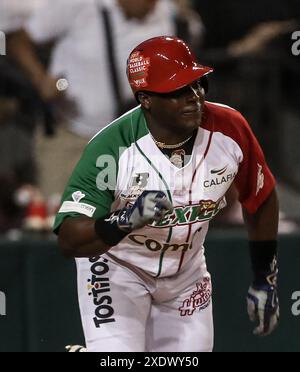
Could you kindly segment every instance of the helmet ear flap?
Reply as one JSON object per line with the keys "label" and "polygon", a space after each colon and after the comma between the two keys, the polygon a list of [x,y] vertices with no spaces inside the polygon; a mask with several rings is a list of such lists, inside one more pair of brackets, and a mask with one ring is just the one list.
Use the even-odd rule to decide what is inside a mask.
{"label": "helmet ear flap", "polygon": [[200,78],[200,83],[201,85],[204,89],[206,94],[208,93],[209,89],[209,84],[207,76],[204,76]]}

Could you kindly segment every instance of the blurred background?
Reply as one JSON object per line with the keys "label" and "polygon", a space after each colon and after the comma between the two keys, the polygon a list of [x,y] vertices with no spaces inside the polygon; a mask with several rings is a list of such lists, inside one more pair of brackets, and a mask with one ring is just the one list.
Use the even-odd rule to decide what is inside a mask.
{"label": "blurred background", "polygon": [[[213,66],[216,70],[209,78],[209,93],[207,99],[229,105],[241,111],[251,125],[263,148],[271,168],[277,178],[281,204],[281,232],[287,233],[295,230],[300,219],[300,164],[299,87],[300,81],[299,56],[293,54],[293,33],[299,29],[300,5],[297,0],[243,2],[236,0],[222,2],[211,0],[54,0],[0,0],[0,30],[6,36],[5,51],[0,59],[0,233],[14,239],[26,232],[50,232],[62,191],[83,149],[90,138],[117,116],[135,105],[126,76],[126,60],[133,47],[145,39],[160,35],[177,35],[187,41],[198,55],[200,62]],[[233,190],[228,197],[230,207],[214,225],[231,227],[242,224],[240,209]]]}
{"label": "blurred background", "polygon": [[[61,195],[73,168],[90,138],[120,114],[135,106],[126,78],[126,59],[135,45],[148,38],[160,35],[176,35],[188,42],[198,56],[200,62],[215,67],[215,72],[209,76],[209,89],[207,100],[229,105],[239,110],[248,120],[261,144],[271,169],[277,178],[280,203],[280,235],[288,238],[299,235],[300,217],[300,42],[300,0],[254,0],[250,2],[235,0],[85,0],[0,0],[0,247],[0,263],[7,267],[9,253],[22,251],[23,258],[30,241],[42,249],[43,245],[55,244],[55,238],[51,232],[54,217],[59,206]],[[230,246],[243,228],[240,206],[236,201],[236,192],[232,189],[228,196],[229,207],[212,225],[211,238],[221,239]],[[0,291],[12,285],[7,276],[3,279],[0,272]]]}

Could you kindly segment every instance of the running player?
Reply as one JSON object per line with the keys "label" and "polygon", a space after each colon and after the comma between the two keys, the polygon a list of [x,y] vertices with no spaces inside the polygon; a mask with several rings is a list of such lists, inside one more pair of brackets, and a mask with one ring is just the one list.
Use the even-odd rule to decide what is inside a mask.
{"label": "running player", "polygon": [[78,273],[78,293],[82,320],[88,351],[135,351],[173,351],[190,352],[211,351],[213,347],[213,328],[210,275],[207,271],[203,245],[210,221],[226,204],[225,195],[232,184],[237,188],[249,233],[249,240],[254,276],[248,295],[248,309],[251,320],[259,320],[255,333],[262,336],[271,333],[277,324],[279,313],[277,293],[277,243],[278,207],[274,179],[267,165],[262,151],[247,122],[240,113],[229,107],[205,101],[207,86],[207,76],[213,70],[199,64],[187,45],[182,40],[171,37],[158,37],[146,41],[135,48],[129,57],[127,65],[128,79],[139,106],[109,125],[92,139],[75,169],[65,191],[54,229],[58,233],[60,246],[65,254],[76,258]]}

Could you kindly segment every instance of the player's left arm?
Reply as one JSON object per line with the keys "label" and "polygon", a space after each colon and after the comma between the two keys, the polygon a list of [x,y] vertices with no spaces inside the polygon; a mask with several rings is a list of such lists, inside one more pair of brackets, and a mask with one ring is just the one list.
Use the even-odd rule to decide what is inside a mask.
{"label": "player's left arm", "polygon": [[278,229],[279,207],[278,199],[275,187],[263,204],[259,207],[255,213],[249,213],[246,208],[243,208],[243,214],[246,227],[247,227],[249,239],[251,241],[264,241],[277,240]]}
{"label": "player's left arm", "polygon": [[279,307],[277,291],[277,280],[278,266],[277,261],[278,251],[277,244],[278,222],[279,209],[277,196],[275,188],[275,180],[267,164],[262,150],[250,127],[244,118],[240,117],[237,129],[239,133],[238,139],[243,156],[235,182],[239,193],[239,199],[242,205],[244,218],[249,237],[249,244],[252,267],[254,276],[253,281],[249,289],[247,298],[249,318],[253,321],[258,321],[259,325],[254,329],[254,334],[262,336],[270,334],[277,327],[279,316]]}
{"label": "player's left arm", "polygon": [[278,252],[277,245],[278,221],[279,209],[276,191],[275,188],[255,213],[251,214],[243,207],[244,220],[248,230],[249,240],[249,245],[254,279],[249,289],[247,299],[249,319],[254,322],[258,320],[259,324],[254,330],[254,334],[262,336],[268,335],[276,328],[279,318],[279,304],[277,290],[277,274],[278,272],[277,259]]}

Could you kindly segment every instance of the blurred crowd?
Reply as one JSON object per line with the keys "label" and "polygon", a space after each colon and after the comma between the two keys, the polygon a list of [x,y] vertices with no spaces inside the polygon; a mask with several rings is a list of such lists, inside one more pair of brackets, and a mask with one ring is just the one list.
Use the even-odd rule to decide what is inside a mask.
{"label": "blurred crowd", "polygon": [[[198,55],[200,62],[211,64],[216,68],[210,80],[209,99],[230,105],[242,111],[249,120],[261,142],[275,174],[284,181],[300,185],[293,177],[289,178],[285,163],[279,155],[280,127],[287,116],[294,126],[299,118],[299,60],[291,52],[291,34],[300,28],[300,8],[298,0],[241,2],[237,0],[222,2],[210,0],[27,0],[0,0],[0,30],[7,36],[0,62],[0,233],[5,233],[14,229],[24,229],[30,231],[50,231],[64,187],[87,142],[100,130],[115,118],[135,105],[125,74],[126,60],[133,47],[145,39],[160,35],[176,35],[188,42]],[[233,189],[228,197],[235,206],[235,194]],[[231,220],[235,221],[234,206],[231,210]],[[240,218],[238,210],[236,220]]]}

